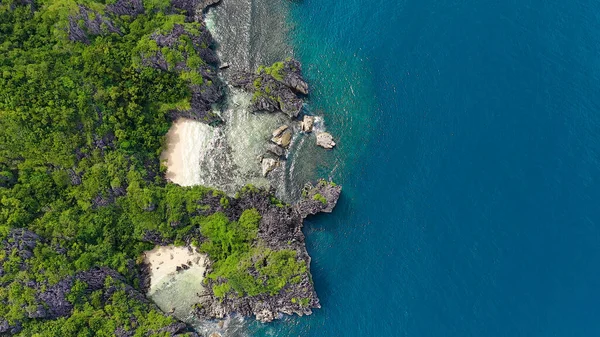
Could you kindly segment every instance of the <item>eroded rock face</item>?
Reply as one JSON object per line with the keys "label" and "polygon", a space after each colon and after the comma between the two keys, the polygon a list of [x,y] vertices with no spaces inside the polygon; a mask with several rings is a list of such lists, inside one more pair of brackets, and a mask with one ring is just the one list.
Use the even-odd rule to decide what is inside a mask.
{"label": "eroded rock face", "polygon": [[143,14],[145,11],[142,0],[119,0],[113,4],[111,4],[106,6],[106,11],[107,11],[116,15],[128,15],[134,17],[138,15]]}
{"label": "eroded rock face", "polygon": [[308,133],[312,132],[315,118],[312,116],[304,116],[302,121],[301,126],[302,131]]}
{"label": "eroded rock face", "polygon": [[10,325],[6,319],[0,318],[0,333],[4,334],[8,334],[10,335],[19,333],[22,329],[22,327],[21,322],[18,322],[13,325]]}
{"label": "eroded rock face", "polygon": [[217,55],[211,47],[214,45],[214,41],[210,33],[204,23],[200,22],[197,31],[187,31],[192,28],[187,28],[179,24],[174,25],[173,30],[167,34],[157,33],[153,34],[152,38],[160,49],[164,47],[179,50],[181,42],[180,38],[183,36],[191,41],[195,53],[201,57],[207,64],[200,65],[198,69],[189,69],[186,62],[188,55],[184,52],[182,52],[184,60],[174,65],[170,65],[160,50],[154,53],[142,56],[142,63],[147,66],[159,69],[165,71],[188,71],[192,70],[197,71],[202,78],[201,84],[190,84],[190,89],[192,93],[191,102],[191,109],[185,110],[175,110],[171,112],[172,119],[176,119],[182,117],[199,121],[208,124],[217,124],[222,122],[221,118],[212,111],[212,105],[220,101],[223,96],[223,85],[219,77],[215,66],[219,61]]}
{"label": "eroded rock face", "polygon": [[[295,251],[298,259],[304,261],[310,268],[310,259],[304,244],[305,239],[302,232],[303,220],[306,216],[322,211],[329,212],[334,208],[342,188],[326,181],[320,181],[316,186],[308,185],[303,200],[296,205],[274,204],[271,199],[271,192],[260,189],[254,189],[241,193],[238,198],[230,200],[230,206],[224,212],[230,220],[237,220],[245,208],[254,208],[262,215],[258,232],[258,239],[264,247],[272,250],[291,249]],[[300,281],[295,284],[289,284],[276,295],[264,295],[242,297],[232,296],[221,300],[215,297],[211,290],[211,279],[207,287],[208,293],[201,300],[201,306],[194,312],[197,316],[205,318],[222,318],[234,312],[247,316],[255,316],[258,320],[266,322],[279,318],[284,314],[308,315],[312,313],[312,309],[321,307],[308,272],[302,275]],[[325,204],[318,198],[312,199],[316,194],[321,194],[326,200]]]}
{"label": "eroded rock face", "polygon": [[308,95],[309,91],[308,83],[303,79],[301,72],[301,66],[300,62],[294,59],[289,59],[283,62],[283,69],[282,71],[284,75],[282,82],[295,91],[299,93],[304,95]]}
{"label": "eroded rock face", "polygon": [[262,171],[263,176],[267,176],[269,172],[276,168],[279,164],[278,160],[271,158],[263,158],[261,163]]}
{"label": "eroded rock face", "polygon": [[317,145],[326,149],[332,149],[336,144],[333,139],[332,135],[326,132],[322,132],[317,134],[317,138],[316,139]]}
{"label": "eroded rock face", "polygon": [[290,145],[292,137],[292,132],[287,125],[283,125],[274,131],[273,134],[271,141],[281,147],[286,148]]}
{"label": "eroded rock face", "polygon": [[303,100],[296,94],[308,94],[308,85],[302,77],[301,72],[300,63],[293,59],[289,59],[283,62],[274,64],[270,67],[261,67],[256,73],[242,72],[232,75],[231,84],[253,93],[252,109],[256,111],[282,112],[293,118],[299,115],[303,105]]}
{"label": "eroded rock face", "polygon": [[320,180],[315,187],[311,184],[306,185],[303,191],[303,199],[295,206],[297,211],[303,219],[309,215],[313,215],[321,212],[330,213],[336,205],[341,193],[341,187],[331,182],[328,182],[324,180]]}
{"label": "eroded rock face", "polygon": [[107,35],[113,33],[121,33],[117,26],[113,22],[110,18],[101,14],[82,5],[79,5],[79,13],[76,15],[69,18],[69,40],[89,44],[89,36],[100,35]]}
{"label": "eroded rock face", "polygon": [[184,11],[188,17],[193,17],[196,11],[205,11],[208,7],[219,3],[222,0],[172,0],[171,5],[175,8]]}

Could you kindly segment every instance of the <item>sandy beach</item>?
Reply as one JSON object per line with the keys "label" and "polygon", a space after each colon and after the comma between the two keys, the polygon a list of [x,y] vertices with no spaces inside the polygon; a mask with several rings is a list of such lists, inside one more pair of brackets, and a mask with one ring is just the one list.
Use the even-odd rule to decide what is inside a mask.
{"label": "sandy beach", "polygon": [[200,177],[200,161],[205,152],[212,133],[211,128],[207,125],[190,119],[180,118],[174,122],[166,135],[167,141],[166,148],[161,155],[161,160],[166,161],[167,170],[166,173],[166,178],[170,181],[181,186],[191,186],[201,184]]}
{"label": "sandy beach", "polygon": [[[150,265],[150,276],[151,280],[150,289],[151,294],[163,280],[165,281],[180,274],[193,274],[200,286],[202,284],[205,268],[206,256],[191,250],[186,247],[178,247],[172,245],[168,246],[158,246],[152,250],[145,253],[144,262]],[[177,272],[177,266],[187,265],[190,268]]]}

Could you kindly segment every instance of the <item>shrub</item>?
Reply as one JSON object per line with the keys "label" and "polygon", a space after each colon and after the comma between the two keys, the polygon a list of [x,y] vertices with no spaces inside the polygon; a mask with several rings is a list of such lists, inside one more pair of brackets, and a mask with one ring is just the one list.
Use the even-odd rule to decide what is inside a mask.
{"label": "shrub", "polygon": [[327,203],[328,203],[326,198],[320,194],[319,195],[318,193],[313,196],[313,200],[318,201],[320,201],[322,204],[327,205]]}

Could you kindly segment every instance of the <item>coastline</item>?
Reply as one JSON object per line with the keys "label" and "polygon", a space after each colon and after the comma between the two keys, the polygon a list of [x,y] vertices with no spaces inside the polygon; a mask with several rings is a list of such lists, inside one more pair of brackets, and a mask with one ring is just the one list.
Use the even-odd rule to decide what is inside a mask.
{"label": "coastline", "polygon": [[150,282],[148,293],[151,296],[158,288],[160,284],[166,280],[175,276],[179,273],[182,274],[193,273],[198,280],[198,283],[201,284],[206,270],[205,266],[207,262],[206,255],[195,252],[189,247],[179,247],[172,245],[167,246],[157,246],[152,250],[144,252],[144,263],[148,265]]}
{"label": "coastline", "polygon": [[[220,77],[229,87],[223,97],[223,104],[218,107],[225,110],[219,114],[225,125],[208,125],[199,121],[182,118],[176,119],[166,135],[166,146],[160,158],[167,166],[166,178],[173,183],[183,186],[204,185],[231,192],[238,191],[243,185],[259,181],[262,186],[271,186],[271,191],[293,191],[294,205],[279,204],[275,207],[263,203],[271,192],[256,190],[249,194],[245,193],[226,202],[233,210],[222,210],[234,221],[244,209],[255,208],[268,220],[261,221],[259,233],[264,230],[270,234],[260,238],[260,244],[275,251],[291,249],[305,265],[306,271],[298,286],[290,285],[286,294],[254,297],[250,296],[217,298],[213,292],[213,287],[222,284],[208,279],[207,294],[194,314],[198,317],[213,318],[223,318],[234,312],[247,316],[254,315],[260,321],[267,322],[280,317],[282,313],[304,315],[312,313],[311,309],[320,307],[310,276],[310,257],[305,249],[302,228],[304,217],[321,212],[331,212],[339,197],[341,187],[322,181],[316,186],[310,185],[302,192],[291,184],[289,174],[302,180],[302,175],[294,172],[295,162],[300,159],[290,148],[297,146],[307,151],[307,140],[317,143],[311,147],[316,149],[320,146],[330,150],[335,145],[330,134],[324,132],[322,117],[306,115],[303,101],[309,93],[309,84],[303,79],[300,63],[292,58],[280,59],[272,65],[262,65],[256,70],[248,65],[252,62],[245,58],[240,64],[228,56],[226,69],[218,71]],[[301,162],[316,162],[321,150],[308,150],[311,156]],[[213,14],[208,26],[213,34],[219,25]],[[245,198],[253,194],[254,199],[248,204]],[[269,183],[262,185],[263,176],[268,178]],[[330,136],[326,141],[321,140],[320,135]],[[217,55],[222,56],[224,51],[217,49]],[[274,163],[271,167],[264,168],[266,163]],[[312,133],[315,118],[318,122]],[[151,280],[151,289],[156,287]],[[290,171],[286,172],[288,162]],[[281,222],[276,226],[273,221]],[[220,174],[226,176],[214,178]],[[292,233],[283,233],[292,229]]]}
{"label": "coastline", "polygon": [[165,149],[159,158],[166,164],[167,170],[165,174],[165,178],[173,183],[183,186],[191,186],[201,184],[198,173],[201,157],[208,141],[205,135],[211,133],[210,127],[200,122],[185,118],[177,118],[173,123],[165,137],[167,139]]}
{"label": "coastline", "polygon": [[[91,113],[82,115],[82,124],[68,129],[72,138],[58,137],[65,130],[45,127],[44,121],[30,120],[38,128],[64,141],[53,145],[47,156],[62,159],[35,164],[49,179],[51,193],[19,214],[2,235],[1,273],[8,286],[22,288],[28,297],[1,298],[1,313],[11,312],[0,320],[0,332],[41,331],[63,324],[58,318],[72,319],[65,329],[81,323],[78,313],[85,310],[85,318],[100,317],[107,323],[100,328],[87,321],[81,325],[103,335],[130,336],[129,331],[139,335],[191,333],[191,321],[228,317],[236,313],[267,322],[287,314],[307,315],[320,306],[314,288],[302,229],[304,217],[333,210],[342,188],[325,180],[305,188],[303,196],[291,205],[274,194],[285,174],[276,174],[279,164],[265,171],[264,164],[286,160],[294,139],[311,132],[307,126],[298,131],[304,98],[308,93],[308,84],[302,79],[300,63],[290,58],[266,67],[244,68],[242,78],[264,81],[264,85],[251,87],[236,81],[242,108],[227,111],[233,118],[224,120],[216,109],[236,98],[224,95],[226,84],[219,75],[219,62],[214,50],[215,43],[199,15],[206,3],[174,2],[171,8],[145,8],[142,2],[119,1],[100,13],[101,3],[78,6],[78,10],[59,19],[69,26],[68,36],[52,35],[48,38],[60,47],[78,44],[62,61],[74,64],[95,54],[97,46],[108,50],[107,40],[99,37],[110,34],[114,53],[98,54],[92,65],[109,78],[89,78],[83,84],[84,70],[65,73],[63,68],[51,68],[51,75],[68,80],[70,86],[90,84],[106,95],[92,95],[92,90],[81,90],[79,100],[87,96]],[[15,149],[14,161],[7,165],[1,183],[8,195],[18,196],[21,183],[36,186],[38,178],[23,176],[17,163],[36,154],[37,144],[33,148]],[[52,56],[44,43],[23,35],[26,51],[42,52],[45,57]],[[87,226],[85,231],[66,225],[45,214],[68,217],[70,224]],[[31,17],[14,17],[9,18],[47,28],[48,22],[39,23]],[[25,120],[16,112],[9,121],[16,131]],[[121,83],[129,89],[120,97],[108,83]],[[256,175],[272,185],[241,187],[254,181]],[[39,221],[40,226],[25,230],[19,222]],[[24,112],[34,112],[37,102],[24,102]],[[206,180],[198,173],[215,174],[217,180]],[[37,90],[38,82],[29,81],[27,89]],[[139,88],[148,88],[146,95],[134,95]],[[32,14],[23,3],[17,9]],[[63,238],[57,242],[51,238],[51,232]],[[62,94],[63,85],[49,93]],[[54,110],[51,103],[44,112],[50,115]],[[191,250],[196,249],[207,255],[195,256]],[[52,11],[51,5],[35,10]],[[54,202],[62,206],[53,213]],[[139,19],[147,24],[141,30]],[[165,176],[161,161],[167,165]],[[23,278],[14,276],[24,270]],[[134,20],[120,20],[126,15]],[[19,182],[13,176],[25,177]]]}

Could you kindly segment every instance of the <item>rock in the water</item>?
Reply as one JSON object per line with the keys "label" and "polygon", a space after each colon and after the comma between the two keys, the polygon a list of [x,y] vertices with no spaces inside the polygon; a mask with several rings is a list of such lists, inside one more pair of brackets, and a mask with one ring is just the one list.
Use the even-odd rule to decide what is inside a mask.
{"label": "rock in the water", "polygon": [[267,176],[268,173],[272,171],[275,167],[277,167],[279,163],[276,159],[270,158],[264,158],[262,161],[262,172],[263,176]]}
{"label": "rock in the water", "polygon": [[333,136],[330,134],[326,132],[322,132],[317,134],[317,145],[322,147],[326,149],[332,149],[336,144],[333,140]]}
{"label": "rock in the water", "polygon": [[336,205],[341,193],[341,186],[335,184],[324,180],[320,180],[315,187],[311,184],[306,185],[302,193],[303,197],[301,201],[295,205],[296,209],[302,218],[305,218],[309,215],[313,215],[321,212],[330,213]]}
{"label": "rock in the water", "polygon": [[268,152],[278,157],[282,157],[285,153],[285,150],[281,147],[275,144],[269,143],[271,144],[268,144],[266,149],[267,151]]}
{"label": "rock in the water", "polygon": [[288,147],[291,141],[292,136],[292,132],[291,131],[287,125],[284,125],[272,132],[273,138],[270,140],[276,144],[285,148]]}
{"label": "rock in the water", "polygon": [[304,116],[301,126],[303,132],[307,132],[308,133],[312,132],[313,127],[315,118],[313,117],[315,116]]}

